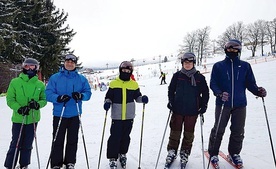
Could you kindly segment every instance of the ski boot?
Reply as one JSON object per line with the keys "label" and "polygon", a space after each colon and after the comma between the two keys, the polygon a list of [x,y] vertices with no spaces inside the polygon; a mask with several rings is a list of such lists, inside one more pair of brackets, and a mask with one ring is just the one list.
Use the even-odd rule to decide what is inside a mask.
{"label": "ski boot", "polygon": [[17,166],[16,169],[28,169],[28,166]]}
{"label": "ski boot", "polygon": [[119,160],[122,167],[124,169],[126,168],[126,164],[127,160],[126,154],[119,154]]}
{"label": "ski boot", "polygon": [[110,169],[117,169],[117,160],[114,158],[113,158],[109,160],[109,163]]}
{"label": "ski boot", "polygon": [[241,169],[239,168],[243,168],[243,162],[240,156],[241,155],[235,154],[231,155],[228,155],[229,160],[238,168]]}
{"label": "ski boot", "polygon": [[176,151],[174,150],[170,150],[169,149],[168,154],[166,158],[165,168],[163,169],[169,169],[172,163],[176,158]]}
{"label": "ski boot", "polygon": [[180,159],[181,165],[181,169],[185,169],[186,165],[188,161],[189,153],[190,152],[186,150],[182,150],[180,153]]}
{"label": "ski boot", "polygon": [[210,160],[211,165],[216,169],[219,169],[220,168],[218,164],[218,162],[219,160],[217,155],[215,155],[211,157]]}
{"label": "ski boot", "polygon": [[75,169],[74,165],[75,166],[73,163],[69,163],[67,164],[65,169]]}

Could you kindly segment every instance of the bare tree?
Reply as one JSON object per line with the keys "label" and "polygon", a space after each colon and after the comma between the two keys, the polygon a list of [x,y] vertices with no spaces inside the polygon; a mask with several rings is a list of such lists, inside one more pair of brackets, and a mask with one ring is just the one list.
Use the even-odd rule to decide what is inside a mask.
{"label": "bare tree", "polygon": [[252,24],[250,24],[247,26],[246,35],[244,46],[246,46],[248,50],[251,50],[252,54],[252,58],[253,56],[254,58],[255,54],[257,48],[260,35],[260,30],[258,24],[258,22],[257,21]]}
{"label": "bare tree", "polygon": [[206,28],[200,29],[199,28],[197,35],[198,43],[199,43],[198,45],[199,49],[198,49],[200,53],[199,53],[198,57],[199,57],[197,64],[197,65],[201,65],[202,63],[203,54],[206,49],[207,45],[208,47],[209,41],[210,29],[212,29],[208,26],[204,27]]}
{"label": "bare tree", "polygon": [[[274,34],[273,25],[273,21],[266,21],[265,26],[265,27],[267,34],[266,39],[267,37],[268,42],[270,45],[270,52],[273,53],[273,46],[275,46],[274,39]],[[276,22],[276,19],[275,20]],[[276,23],[275,24],[276,26]]]}
{"label": "bare tree", "polygon": [[256,22],[258,26],[260,36],[259,34],[259,44],[261,48],[261,56],[264,56],[264,50],[263,48],[265,43],[266,43],[265,39],[267,35],[266,31],[266,27],[265,26],[266,22],[263,20],[260,20],[256,21]]}

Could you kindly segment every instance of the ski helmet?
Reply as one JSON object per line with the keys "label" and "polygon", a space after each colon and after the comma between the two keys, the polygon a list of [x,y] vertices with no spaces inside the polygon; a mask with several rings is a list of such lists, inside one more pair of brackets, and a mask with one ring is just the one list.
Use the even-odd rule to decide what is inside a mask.
{"label": "ski helmet", "polygon": [[77,63],[77,59],[78,60],[76,56],[73,54],[69,54],[65,55],[65,61],[68,60],[70,60],[74,62],[75,63]]}
{"label": "ski helmet", "polygon": [[180,57],[181,61],[181,64],[183,64],[183,62],[188,61],[193,61],[193,63],[196,63],[196,57],[194,53],[190,52],[187,52],[181,55],[183,56]]}
{"label": "ski helmet", "polygon": [[226,50],[231,48],[234,49],[238,50],[239,54],[240,53],[242,49],[242,45],[240,41],[235,39],[231,39],[227,42],[226,43],[224,47],[225,52]]}
{"label": "ski helmet", "polygon": [[39,63],[36,59],[32,58],[26,58],[22,64],[22,66],[23,70],[26,66],[35,66],[35,70],[38,70],[39,68]]}
{"label": "ski helmet", "polygon": [[120,64],[119,69],[120,73],[122,69],[129,69],[131,72],[132,74],[133,70],[133,66],[131,62],[127,61],[124,61]]}

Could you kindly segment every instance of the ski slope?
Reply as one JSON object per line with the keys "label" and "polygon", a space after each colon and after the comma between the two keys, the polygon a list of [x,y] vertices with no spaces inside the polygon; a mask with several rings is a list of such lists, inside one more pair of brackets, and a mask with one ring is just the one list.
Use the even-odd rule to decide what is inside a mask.
{"label": "ski slope", "polygon": [[[145,106],[143,126],[144,125],[142,145],[141,169],[151,169],[155,168],[158,155],[169,112],[167,108],[167,91],[170,80],[174,71],[171,69],[176,69],[176,64],[171,65],[168,62],[167,69],[167,85],[159,85],[160,81],[159,76],[153,76],[152,72],[154,68],[150,69],[149,66],[144,70],[139,67],[139,72],[144,76],[137,81],[141,86],[141,93],[149,96],[149,103]],[[248,102],[244,144],[241,156],[243,159],[245,169],[258,169],[263,168],[270,169],[275,168],[271,148],[262,101],[250,93],[247,93]],[[83,103],[83,109],[82,122],[88,155],[88,161],[91,169],[96,169],[98,165],[99,156],[105,116],[105,112],[103,108],[103,104],[105,92],[98,91],[93,90],[91,100]],[[276,69],[275,67],[276,61],[274,61],[252,64],[253,71],[258,85],[265,87],[268,93],[265,101],[270,128],[275,148],[276,134],[276,103],[275,99],[276,93],[275,87],[276,81]],[[48,103],[46,107],[42,108],[42,118],[38,125],[37,135],[38,147],[41,168],[46,168],[47,161],[50,153],[52,134],[52,104]],[[127,169],[138,169],[141,134],[142,104],[136,103],[136,115],[131,136],[131,141],[128,156]],[[6,104],[5,97],[0,97],[1,116],[0,121],[0,155],[1,167],[3,165],[5,158],[11,139],[11,110]],[[203,162],[200,125],[199,119],[196,125],[194,144],[186,169],[199,169],[203,168]],[[204,115],[205,119],[203,127],[204,148],[207,149],[209,135],[214,122],[214,111],[215,105],[214,100],[215,98],[210,91],[210,99],[207,111]],[[108,161],[106,158],[106,148],[110,125],[110,113],[108,112],[105,130],[104,131],[104,137],[100,169],[108,169]],[[87,168],[82,137],[80,132],[76,169],[83,169]],[[157,168],[162,169],[167,155],[166,148],[168,141],[169,129],[168,127],[161,150],[159,162]],[[36,148],[34,144],[32,155],[32,160],[29,169],[38,169],[38,161],[36,155]],[[227,146],[229,134],[229,126],[226,131],[222,143],[221,150],[227,154]],[[231,169],[232,167],[221,158],[221,169]],[[171,169],[179,169],[179,156],[173,164]],[[205,73],[208,84],[210,79],[210,73]],[[208,161],[205,159],[206,167]]]}

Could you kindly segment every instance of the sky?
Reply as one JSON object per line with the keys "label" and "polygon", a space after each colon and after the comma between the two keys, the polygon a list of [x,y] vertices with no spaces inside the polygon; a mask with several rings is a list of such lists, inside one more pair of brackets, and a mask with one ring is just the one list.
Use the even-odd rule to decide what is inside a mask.
{"label": "sky", "polygon": [[114,60],[119,63],[124,60],[138,59],[158,57],[159,55],[164,56],[176,55],[179,49],[179,45],[183,44],[183,39],[187,33],[203,28],[207,26],[211,27],[211,31],[210,35],[211,39],[215,39],[225,31],[227,27],[237,22],[241,21],[245,24],[252,23],[260,19],[268,21],[273,20],[276,16],[275,0],[207,0],[194,0],[190,1],[186,0],[94,0],[83,0],[79,1],[71,0],[53,0],[54,4],[61,9],[68,13],[68,18],[66,23],[77,33],[69,45],[78,57],[79,56],[83,66],[104,66],[107,64],[112,64]]}
{"label": "sky", "polygon": [[[143,76],[137,80],[141,92],[149,97],[149,103],[145,105],[144,114],[144,120],[142,123],[142,104],[136,103],[136,116],[134,120],[129,150],[127,154],[128,159],[127,166],[128,169],[138,169],[141,134],[141,125],[143,125],[141,164],[141,169],[153,169],[156,164],[158,155],[160,150],[160,156],[157,169],[164,169],[164,164],[167,153],[166,148],[169,136],[169,129],[167,127],[162,146],[161,143],[169,113],[169,111],[166,106],[168,99],[167,97],[168,87],[173,72],[175,72],[174,61],[160,64],[167,73],[167,85],[160,85],[159,74],[154,75],[154,70],[158,69],[158,65],[147,65],[137,68]],[[261,99],[257,99],[254,95],[247,91],[247,101],[248,101],[244,143],[243,148],[240,154],[244,162],[245,169],[259,169],[263,168],[270,169],[275,168],[265,115],[263,105]],[[86,146],[87,150],[88,162],[91,169],[97,168],[98,164],[102,136],[104,136],[102,147],[100,165],[100,169],[108,169],[108,161],[106,157],[107,141],[111,124],[110,111],[108,111],[105,130],[103,130],[104,126],[105,112],[103,108],[103,104],[106,91],[92,90],[92,96],[90,100],[83,102],[83,113],[81,118]],[[275,98],[276,92],[275,88],[276,78],[276,73],[275,68],[276,58],[269,57],[265,63],[264,58],[250,61],[258,85],[266,88],[267,92],[265,103],[270,130],[275,152],[276,142],[276,109]],[[41,168],[45,168],[49,157],[52,138],[52,103],[48,103],[45,107],[41,109],[41,118],[37,128],[37,138],[39,159]],[[5,97],[0,97],[1,116],[0,121],[0,168],[3,168],[3,164],[11,139],[11,116],[12,110],[7,106]],[[200,120],[198,119],[195,129],[195,136],[192,149],[187,168],[192,169],[202,169],[203,163]],[[207,111],[204,115],[205,122],[202,127],[203,131],[203,143],[204,149],[207,149],[209,135],[214,123],[215,99],[211,91]],[[87,169],[86,164],[86,160],[82,135],[80,130],[78,147],[76,168],[81,169]],[[229,124],[225,132],[220,150],[227,154],[227,146],[230,133],[229,134]],[[33,146],[31,163],[28,168],[37,169],[38,163],[35,144]],[[232,167],[221,158],[220,163],[222,169],[232,169]],[[179,169],[179,155],[172,165],[171,169]],[[206,73],[202,72],[206,78],[208,85],[210,81],[210,73]],[[110,70],[102,72],[103,76],[110,74]],[[214,63],[218,58],[213,61],[211,57],[208,63]],[[208,159],[204,158],[206,165]],[[200,71],[200,66],[196,68]],[[211,70],[209,66],[207,72]]]}

